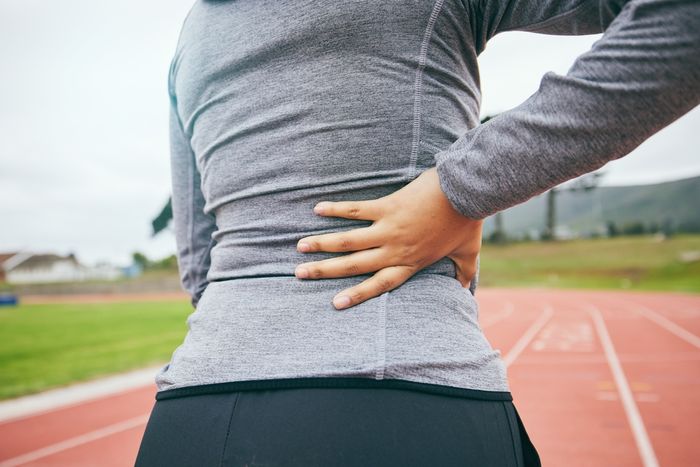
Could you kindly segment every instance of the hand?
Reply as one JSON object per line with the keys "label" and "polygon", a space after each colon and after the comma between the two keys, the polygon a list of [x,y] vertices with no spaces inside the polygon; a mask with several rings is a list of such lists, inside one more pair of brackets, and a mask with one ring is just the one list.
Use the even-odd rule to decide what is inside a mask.
{"label": "hand", "polygon": [[[333,303],[337,309],[353,306],[398,287],[418,271],[446,256],[455,261],[457,278],[464,288],[468,287],[476,272],[478,255],[481,246],[483,221],[467,218],[454,209],[440,187],[437,171],[435,167],[425,171],[414,180],[390,195],[372,200],[331,202],[325,201],[316,205],[313,211],[320,215],[374,221],[371,226],[341,232],[305,237],[298,241],[297,248],[299,252],[356,252],[347,255],[299,265],[294,272],[297,277],[311,279],[345,277],[377,271],[374,275],[357,285],[341,292],[334,298]],[[345,305],[339,300],[342,295],[350,300]]]}

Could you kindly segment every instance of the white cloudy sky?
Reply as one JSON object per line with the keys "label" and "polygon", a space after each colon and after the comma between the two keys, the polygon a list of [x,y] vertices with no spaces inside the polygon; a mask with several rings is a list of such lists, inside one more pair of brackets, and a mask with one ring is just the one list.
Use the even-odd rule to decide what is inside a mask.
{"label": "white cloudy sky", "polygon": [[[166,73],[182,21],[193,0],[163,0],[104,2],[77,0],[50,2],[43,0],[1,0],[0,11],[0,173],[0,251],[26,249],[64,254],[73,251],[88,265],[104,259],[127,265],[133,251],[139,250],[156,259],[174,252],[174,239],[170,231],[151,239],[150,221],[159,212],[169,195]],[[577,55],[587,50],[599,36],[559,37],[510,32],[494,38],[480,59],[484,97],[483,115],[500,112],[519,104],[537,89],[541,76],[548,71],[565,73]],[[634,184],[670,180],[700,174],[699,142],[700,109],[696,109],[645,142],[631,154],[606,166],[605,184]]]}

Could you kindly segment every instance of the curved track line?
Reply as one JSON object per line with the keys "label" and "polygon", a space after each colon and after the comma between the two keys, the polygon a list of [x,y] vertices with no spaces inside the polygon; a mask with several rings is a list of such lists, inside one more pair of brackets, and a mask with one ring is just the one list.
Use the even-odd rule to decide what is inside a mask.
{"label": "curved track line", "polygon": [[50,455],[106,437],[147,423],[150,414],[146,414],[141,416],[136,417],[75,437],[45,447],[4,461],[0,463],[0,467],[12,467],[27,463]]}
{"label": "curved track line", "polygon": [[587,304],[585,308],[593,320],[615,381],[621,401],[633,433],[644,467],[658,467],[659,464],[644,424],[625,375],[615,350],[600,310],[593,305]]}
{"label": "curved track line", "polygon": [[640,305],[635,305],[635,310],[658,325],[694,346],[700,349],[700,338],[667,318],[644,306]]}
{"label": "curved track line", "polygon": [[551,306],[547,305],[544,310],[531,326],[526,331],[514,345],[508,353],[503,359],[506,367],[510,366],[525,348],[551,317],[553,313],[553,310]]}

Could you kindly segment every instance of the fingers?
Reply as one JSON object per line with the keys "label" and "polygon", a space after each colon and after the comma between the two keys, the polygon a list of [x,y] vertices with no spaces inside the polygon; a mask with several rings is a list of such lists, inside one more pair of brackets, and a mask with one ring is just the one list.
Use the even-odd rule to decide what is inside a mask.
{"label": "fingers", "polygon": [[387,265],[389,258],[387,252],[382,248],[372,248],[339,257],[331,258],[310,263],[303,263],[297,266],[295,270],[296,277],[304,279],[334,278],[351,276],[373,272]]}
{"label": "fingers", "polygon": [[342,252],[362,250],[377,247],[386,242],[386,235],[375,225],[359,228],[348,231],[313,236],[302,238],[297,244],[297,250],[301,252],[316,252],[320,251],[331,252]]}
{"label": "fingers", "polygon": [[376,220],[383,216],[382,203],[377,200],[372,200],[356,201],[342,201],[332,202],[324,201],[317,204],[314,208],[314,212],[319,215],[337,217],[341,217],[351,219]]}
{"label": "fingers", "polygon": [[370,278],[351,288],[343,291],[336,295],[332,302],[336,309],[344,309],[353,306],[380,295],[397,287],[402,284],[418,271],[418,268],[410,266],[391,266],[380,270]]}

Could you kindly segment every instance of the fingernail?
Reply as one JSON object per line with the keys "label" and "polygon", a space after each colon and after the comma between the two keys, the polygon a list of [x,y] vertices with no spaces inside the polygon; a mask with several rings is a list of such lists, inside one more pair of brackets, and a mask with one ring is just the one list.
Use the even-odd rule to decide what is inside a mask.
{"label": "fingernail", "polygon": [[308,269],[301,267],[300,267],[295,270],[295,272],[296,276],[300,278],[306,278],[309,276],[309,272]]}
{"label": "fingernail", "polygon": [[348,296],[342,295],[341,295],[334,298],[333,303],[336,308],[344,308],[350,304],[351,300]]}
{"label": "fingernail", "polygon": [[303,242],[298,244],[298,250],[302,252],[308,252],[310,248],[310,245],[307,243]]}
{"label": "fingernail", "polygon": [[321,203],[319,204],[317,204],[313,209],[313,211],[317,214],[323,214],[325,206]]}

